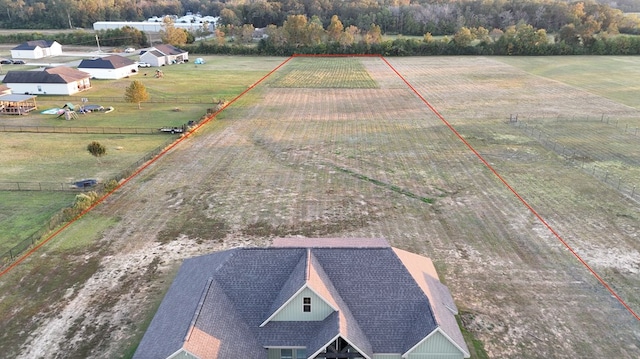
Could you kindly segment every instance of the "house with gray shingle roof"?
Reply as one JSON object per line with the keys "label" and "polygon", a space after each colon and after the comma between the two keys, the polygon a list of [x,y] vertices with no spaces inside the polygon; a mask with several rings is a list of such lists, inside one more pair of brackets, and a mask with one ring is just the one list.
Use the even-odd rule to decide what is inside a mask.
{"label": "house with gray shingle roof", "polygon": [[52,68],[46,68],[41,71],[8,71],[2,82],[11,89],[14,94],[30,94],[71,95],[91,88],[90,77],[88,73],[75,69],[62,66]]}
{"label": "house with gray shingle roof", "polygon": [[79,70],[89,73],[92,78],[101,79],[118,79],[127,77],[138,73],[138,67],[135,61],[123,56],[115,55],[108,56],[91,59],[83,59],[78,66]]}
{"label": "house with gray shingle roof", "polygon": [[349,358],[382,359],[469,358],[470,354],[455,318],[457,310],[449,291],[439,280],[432,262],[427,258],[392,247],[383,239],[323,239],[292,238],[275,240],[271,248],[237,248],[185,260],[135,353],[133,358],[243,358],[258,359]]}
{"label": "house with gray shingle roof", "polygon": [[188,62],[188,52],[171,45],[165,44],[161,44],[151,48],[140,55],[140,61],[145,62],[157,67],[160,66],[169,65],[177,63]]}
{"label": "house with gray shingle roof", "polygon": [[11,49],[11,54],[12,58],[21,59],[19,58],[33,59],[37,59],[45,57],[56,56],[62,55],[62,47],[57,41],[37,40],[25,42]]}

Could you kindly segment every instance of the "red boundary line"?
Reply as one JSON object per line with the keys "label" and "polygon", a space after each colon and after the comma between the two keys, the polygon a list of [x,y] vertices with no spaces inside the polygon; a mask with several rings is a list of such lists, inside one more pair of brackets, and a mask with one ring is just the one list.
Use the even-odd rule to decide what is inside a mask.
{"label": "red boundary line", "polygon": [[380,57],[389,67],[420,99],[455,135],[459,140],[463,142],[466,146],[518,199],[561,243],[575,256],[578,260],[611,294],[616,299],[621,303],[626,310],[638,320],[640,321],[640,317],[607,283],[603,278],[599,276],[595,270],[590,266],[585,261],[542,217],[522,196],[484,159],[463,137],[417,90],[382,56]]}
{"label": "red boundary line", "polygon": [[172,143],[161,152],[136,170],[134,173],[125,179],[115,188],[96,201],[88,208],[84,210],[79,214],[60,228],[50,235],[44,240],[32,248],[26,253],[12,263],[6,268],[0,272],[0,278],[9,272],[47,243],[94,208],[104,201],[117,190],[123,186],[152,164],[165,155],[169,151],[175,147],[204,125],[209,122],[228,107],[234,103],[243,96],[283,66],[293,58],[293,56],[285,60],[276,67],[229,102],[203,120],[194,128]]}
{"label": "red boundary line", "polygon": [[377,57],[381,59],[455,135],[518,199],[578,260],[623,306],[633,317],[640,321],[640,317],[597,273],[582,258],[542,217],[522,196],[474,149],[462,136],[412,85],[381,55],[353,54],[316,55],[300,54],[294,54],[285,60],[258,81],[250,86],[244,91],[196,126],[149,161],[122,182],[114,189],[102,197],[92,205],[52,234],[21,257],[0,273],[0,277],[3,276],[64,230],[106,199],[117,190],[184,140],[206,123],[210,122],[213,118],[239,99],[295,57]]}

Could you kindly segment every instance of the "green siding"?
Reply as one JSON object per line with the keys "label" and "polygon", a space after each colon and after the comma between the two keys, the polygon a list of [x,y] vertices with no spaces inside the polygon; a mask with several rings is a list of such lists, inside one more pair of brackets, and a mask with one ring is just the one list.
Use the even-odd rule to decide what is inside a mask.
{"label": "green siding", "polygon": [[280,359],[280,349],[268,349],[268,359]]}
{"label": "green siding", "polygon": [[198,359],[197,357],[189,353],[183,349],[181,349],[181,350],[173,354],[166,359]]}
{"label": "green siding", "polygon": [[[305,288],[302,292],[297,295],[294,299],[278,312],[279,313],[270,320],[272,321],[319,321],[324,320],[327,316],[333,312],[333,309],[322,299],[309,289]],[[311,297],[311,312],[303,312],[303,297]]]}
{"label": "green siding", "polygon": [[373,354],[373,355],[372,359],[402,359],[402,358],[401,354]]}
{"label": "green siding", "polygon": [[[269,347],[268,352],[268,359],[280,359],[281,357],[281,350],[280,348],[274,349]],[[307,351],[304,349],[292,349],[293,354],[293,358],[301,357]]]}
{"label": "green siding", "polygon": [[427,340],[422,343],[409,354],[408,359],[464,359],[464,354],[441,333],[438,331],[429,337]]}

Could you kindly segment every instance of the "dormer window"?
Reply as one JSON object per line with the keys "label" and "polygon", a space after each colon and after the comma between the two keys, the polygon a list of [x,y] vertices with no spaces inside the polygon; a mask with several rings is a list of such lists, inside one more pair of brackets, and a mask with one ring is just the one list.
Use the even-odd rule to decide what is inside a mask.
{"label": "dormer window", "polygon": [[303,312],[311,312],[311,298],[309,297],[303,297]]}

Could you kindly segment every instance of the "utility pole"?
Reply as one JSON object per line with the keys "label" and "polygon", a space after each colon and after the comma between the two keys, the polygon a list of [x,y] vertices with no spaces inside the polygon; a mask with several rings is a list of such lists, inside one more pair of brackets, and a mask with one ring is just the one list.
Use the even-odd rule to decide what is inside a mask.
{"label": "utility pole", "polygon": [[98,35],[96,34],[95,36],[98,48],[98,53],[102,52],[101,51],[99,41]]}

